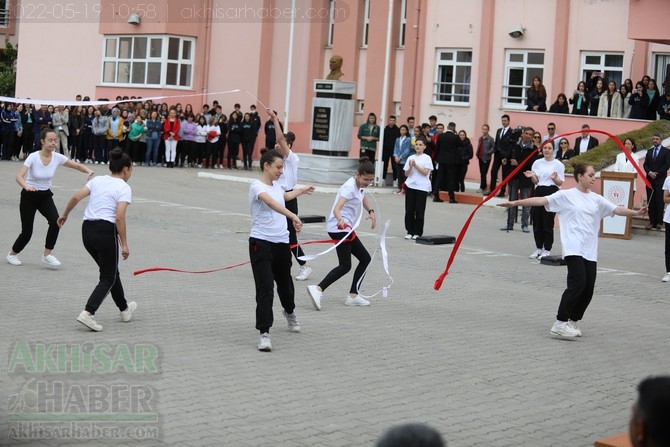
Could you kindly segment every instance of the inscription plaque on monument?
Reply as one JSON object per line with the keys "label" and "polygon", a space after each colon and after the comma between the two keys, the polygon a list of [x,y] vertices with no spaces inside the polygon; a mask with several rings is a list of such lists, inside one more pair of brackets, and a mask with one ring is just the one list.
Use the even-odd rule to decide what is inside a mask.
{"label": "inscription plaque on monument", "polygon": [[312,137],[311,139],[317,141],[329,141],[331,114],[331,107],[315,106],[313,110]]}

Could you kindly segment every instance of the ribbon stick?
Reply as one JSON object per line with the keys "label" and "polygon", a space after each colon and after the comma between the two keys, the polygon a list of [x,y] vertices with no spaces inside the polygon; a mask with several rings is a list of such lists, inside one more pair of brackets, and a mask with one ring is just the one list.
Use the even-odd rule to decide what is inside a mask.
{"label": "ribbon stick", "polygon": [[255,96],[250,92],[247,90],[244,91],[248,94],[258,102],[263,108],[267,110],[269,108],[263,103]]}
{"label": "ribbon stick", "polygon": [[[524,166],[531,158],[537,155],[536,151],[532,151],[501,183],[479,204],[475,208],[466,220],[458,236],[448,259],[445,269],[435,281],[434,286],[434,290],[440,290],[445,278],[449,273],[449,269],[453,263],[462,242],[476,213],[481,207],[498,193]],[[649,188],[651,188],[651,184],[631,153],[616,136],[604,131],[593,129],[583,129],[583,130],[562,134],[542,143],[542,145],[550,143],[553,144],[554,140],[577,134],[581,134],[583,132],[604,134],[614,141],[622,150],[627,158],[635,168],[638,174]]]}

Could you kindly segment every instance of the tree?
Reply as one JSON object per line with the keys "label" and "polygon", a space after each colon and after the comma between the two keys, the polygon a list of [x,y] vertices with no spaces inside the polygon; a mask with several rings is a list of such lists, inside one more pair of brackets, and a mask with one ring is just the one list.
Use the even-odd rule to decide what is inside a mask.
{"label": "tree", "polygon": [[16,62],[18,54],[18,44],[15,48],[9,40],[5,40],[5,49],[0,50],[0,96],[14,97],[16,84]]}

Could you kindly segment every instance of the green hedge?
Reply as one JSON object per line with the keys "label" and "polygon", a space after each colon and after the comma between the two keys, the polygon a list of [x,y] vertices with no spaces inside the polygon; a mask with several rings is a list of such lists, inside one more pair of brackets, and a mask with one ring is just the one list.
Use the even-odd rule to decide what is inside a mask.
{"label": "green hedge", "polygon": [[[602,170],[604,168],[615,163],[616,157],[621,151],[620,147],[609,138],[606,142],[580,155],[564,161],[566,168],[566,173],[572,173],[574,164],[583,163],[593,165],[596,171]],[[660,133],[664,139],[670,136],[670,120],[657,120],[640,129],[616,136],[623,142],[629,137],[634,139],[639,150],[651,147],[652,137],[654,133]]]}

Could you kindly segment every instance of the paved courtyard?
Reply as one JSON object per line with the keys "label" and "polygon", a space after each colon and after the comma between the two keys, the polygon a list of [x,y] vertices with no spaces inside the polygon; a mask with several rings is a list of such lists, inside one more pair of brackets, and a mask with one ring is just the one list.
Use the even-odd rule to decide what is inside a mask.
{"label": "paved courtyard", "polygon": [[[486,206],[479,211],[440,292],[432,288],[454,246],[425,246],[403,239],[403,196],[375,193],[380,220],[392,220],[387,240],[392,284],[387,298],[375,297],[370,308],[350,308],[342,305],[352,273],[328,289],[321,313],[314,310],[306,294],[306,285],[318,282],[337,262],[333,252],[310,263],[314,270],[309,281],[294,283],[301,334],[289,333],[276,300],[271,354],[256,351],[253,278],[248,265],[211,274],[149,273],[133,277],[135,270],[158,266],[200,271],[248,261],[248,186],[242,173],[208,171],[233,177],[236,181],[199,177],[196,169],[136,168],[130,181],[135,199],[128,213],[130,258],[120,263],[126,294],[140,305],[131,323],[123,323],[110,297],[95,315],[105,330],[94,334],[75,321],[97,280],[97,269],[82,246],[80,233],[83,202],[71,215],[53,252],[64,264],[58,271],[40,265],[46,226],[44,219],[37,215],[34,238],[21,255],[22,267],[0,263],[0,394],[7,404],[0,405],[0,446],[105,445],[139,445],[218,446],[372,446],[380,433],[393,424],[422,421],[440,430],[450,447],[489,446],[591,446],[596,439],[625,432],[637,382],[646,376],[670,372],[667,325],[670,318],[669,285],[659,281],[664,274],[662,238],[637,235],[631,240],[601,239],[596,295],[581,326],[585,336],[577,341],[555,340],[548,335],[565,282],[565,267],[546,266],[527,258],[534,246],[531,234],[500,232],[505,210]],[[0,238],[5,256],[19,231],[19,188],[14,179],[20,163],[0,162]],[[457,235],[473,206],[428,202],[426,234]],[[86,178],[80,172],[59,168],[53,190],[60,211]],[[318,187],[316,194],[299,198],[301,214],[328,214],[334,197],[332,186]],[[378,256],[364,283],[363,293],[374,293],[389,282]],[[306,224],[300,241],[327,238],[324,223]],[[366,221],[358,233],[372,251],[378,240]],[[325,247],[312,245],[304,248],[311,254]],[[94,166],[99,175],[106,174],[106,166]],[[88,433],[100,439],[79,442]],[[555,253],[561,253],[557,230]]]}

